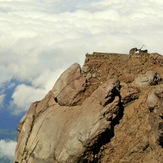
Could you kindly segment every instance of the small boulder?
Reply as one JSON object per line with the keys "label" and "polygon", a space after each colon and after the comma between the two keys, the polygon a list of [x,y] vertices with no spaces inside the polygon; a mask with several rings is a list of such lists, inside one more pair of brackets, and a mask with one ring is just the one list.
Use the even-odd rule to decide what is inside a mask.
{"label": "small boulder", "polygon": [[156,85],[158,82],[157,72],[151,71],[147,71],[146,74],[142,75],[140,75],[136,78],[135,79],[133,83],[133,85],[137,86],[138,87],[144,87],[152,85]]}
{"label": "small boulder", "polygon": [[155,90],[155,93],[157,97],[162,98],[163,98],[163,84],[159,85]]}
{"label": "small boulder", "polygon": [[147,99],[148,107],[150,111],[153,111],[156,106],[157,106],[158,102],[158,98],[155,93],[155,91],[153,91],[148,95]]}
{"label": "small boulder", "polygon": [[138,98],[139,96],[139,90],[136,88],[132,87],[125,83],[122,83],[121,86],[122,87],[120,91],[121,97],[121,102],[125,104]]}

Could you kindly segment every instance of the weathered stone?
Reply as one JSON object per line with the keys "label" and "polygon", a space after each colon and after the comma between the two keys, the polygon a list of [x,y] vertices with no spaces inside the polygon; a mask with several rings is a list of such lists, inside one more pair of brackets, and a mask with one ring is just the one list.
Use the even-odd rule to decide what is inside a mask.
{"label": "weathered stone", "polygon": [[122,83],[121,86],[122,87],[120,91],[121,97],[121,102],[125,104],[138,98],[139,96],[139,90],[135,88],[130,86],[129,88],[128,84],[124,83]]}
{"label": "weathered stone", "polygon": [[86,79],[89,80],[92,76],[91,72],[90,72],[86,75]]}
{"label": "weathered stone", "polygon": [[158,98],[155,94],[155,91],[153,91],[148,95],[147,99],[148,107],[150,111],[153,111],[156,106],[157,106],[158,102]]}
{"label": "weathered stone", "polygon": [[148,104],[148,108],[149,108],[151,112],[152,109],[152,113],[150,115],[150,125],[153,130],[154,134],[154,140],[155,142],[159,141],[158,142],[162,147],[163,145],[163,116],[162,118],[163,112],[163,85],[160,85],[158,86],[153,90],[151,92],[148,96],[147,100]]}
{"label": "weathered stone", "polygon": [[147,71],[146,74],[145,74],[148,80],[149,85],[153,85],[157,84],[158,81],[157,72],[151,71]]}
{"label": "weathered stone", "polygon": [[[109,129],[111,133],[112,126],[110,121],[106,117],[107,114],[112,113],[112,118],[116,118],[120,111],[118,105],[120,101],[118,90],[116,92],[117,79],[115,84],[113,79],[105,83],[98,88],[90,97],[85,100],[81,106],[68,107],[64,107],[59,105],[53,100],[53,105],[48,107],[41,112],[36,110],[40,110],[38,102],[37,106],[32,105],[30,110],[34,110],[34,112],[38,112],[39,114],[34,120],[30,117],[33,117],[33,112],[28,112],[25,116],[25,120],[22,126],[22,130],[19,131],[21,136],[18,139],[18,143],[16,152],[15,161],[21,162],[23,156],[28,152],[28,156],[25,158],[27,162],[31,160],[38,163],[43,161],[46,162],[76,162],[78,158],[82,156],[87,149],[93,149],[94,144],[98,143],[99,137]],[[47,103],[49,100],[45,96],[44,103]],[[33,121],[34,124],[32,130],[30,127]],[[104,102],[105,106],[100,104]],[[52,100],[54,98],[51,96]],[[23,153],[23,149],[25,152]],[[27,120],[30,119],[30,121]]]}
{"label": "weathered stone", "polygon": [[86,80],[81,74],[81,69],[79,64],[76,63],[71,66],[61,75],[52,89],[53,94],[54,92],[54,97],[59,104],[62,105],[73,105],[79,101],[80,99],[77,97],[80,92],[84,91],[85,87],[85,80]]}
{"label": "weathered stone", "polygon": [[150,56],[148,56],[154,60],[154,64],[159,63],[163,63],[163,56],[157,53],[150,53]]}
{"label": "weathered stone", "polygon": [[89,67],[87,66],[83,66],[81,70],[83,74],[84,73],[87,73],[89,71]]}
{"label": "weathered stone", "polygon": [[157,76],[157,72],[151,71],[147,71],[146,74],[142,75],[140,75],[136,78],[135,79],[133,83],[134,85],[140,87],[144,87],[157,84],[158,80]]}
{"label": "weathered stone", "polygon": [[159,85],[155,90],[155,93],[158,98],[162,99],[163,97],[163,84]]}
{"label": "weathered stone", "polygon": [[92,76],[94,78],[98,75],[95,73],[93,73]]}

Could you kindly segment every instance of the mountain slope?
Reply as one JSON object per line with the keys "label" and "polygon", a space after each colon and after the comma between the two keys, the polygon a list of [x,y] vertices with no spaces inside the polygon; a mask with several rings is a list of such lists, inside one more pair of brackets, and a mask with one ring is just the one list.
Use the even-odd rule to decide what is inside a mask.
{"label": "mountain slope", "polygon": [[138,53],[131,55],[111,53],[99,53],[95,52],[92,54],[86,54],[85,64],[82,68],[76,63],[74,64],[62,74],[52,89],[43,100],[33,103],[18,125],[17,145],[15,158],[15,162],[79,162],[142,162],[163,162],[163,147],[162,149],[163,137],[162,117],[163,111],[163,86],[162,82],[163,74],[163,57],[156,53]]}

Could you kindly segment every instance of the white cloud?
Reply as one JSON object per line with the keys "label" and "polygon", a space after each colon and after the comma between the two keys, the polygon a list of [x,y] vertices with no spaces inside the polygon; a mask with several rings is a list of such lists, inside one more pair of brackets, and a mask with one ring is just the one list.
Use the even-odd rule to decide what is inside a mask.
{"label": "white cloud", "polygon": [[17,107],[15,111],[14,109],[14,114],[18,114],[23,111],[26,111],[29,107],[29,106],[32,102],[37,101],[43,98],[47,92],[46,91],[46,90],[38,88],[35,88],[31,86],[26,86],[28,85],[20,84],[22,85],[18,85],[15,91],[12,96],[13,100],[11,104],[12,105],[16,105]]}
{"label": "white cloud", "polygon": [[14,160],[15,150],[16,146],[16,142],[11,140],[9,141],[4,140],[0,140],[0,158],[6,158],[10,160],[12,163]]}
{"label": "white cloud", "polygon": [[10,81],[11,80],[11,76],[8,71],[7,71],[3,65],[0,65],[0,75],[1,73],[0,82],[0,87],[2,87],[4,83]]}
{"label": "white cloud", "polygon": [[[92,1],[86,0],[77,1],[73,0],[41,0],[43,1],[37,0],[0,0],[0,20],[1,24],[0,29],[0,72],[3,72],[3,77],[0,81],[1,84],[13,78],[22,82],[27,82],[31,83],[31,87],[23,85],[18,86],[13,95],[14,104],[18,106],[19,108],[29,106],[27,103],[43,97],[43,94],[48,92],[48,89],[54,85],[53,81],[58,77],[58,73],[70,66],[73,62],[77,62],[83,65],[84,59],[84,55],[88,52],[90,53],[94,51],[115,52],[128,53],[129,49],[136,46],[140,47],[144,44],[147,49],[151,52],[163,53],[162,40],[163,42],[163,2],[159,0],[154,1],[148,0],[140,0],[134,1],[122,0],[96,0]],[[24,97],[20,100],[20,96]]]}
{"label": "white cloud", "polygon": [[[18,114],[29,109],[31,103],[43,99],[46,94],[51,90],[54,84],[60,75],[65,69],[60,69],[56,71],[52,71],[48,70],[43,73],[37,78],[32,81],[31,86],[30,86],[23,84],[17,86],[12,96],[12,100],[10,106],[10,108],[14,108],[13,113],[14,114]],[[15,107],[12,106],[16,106],[16,110]]]}
{"label": "white cloud", "polygon": [[43,72],[40,76],[37,77],[39,78],[35,78],[32,82],[32,86],[34,87],[38,87],[46,90],[47,91],[51,90],[54,84],[60,75],[62,73],[66,70],[65,69],[64,67],[63,69],[53,70],[48,69]]}

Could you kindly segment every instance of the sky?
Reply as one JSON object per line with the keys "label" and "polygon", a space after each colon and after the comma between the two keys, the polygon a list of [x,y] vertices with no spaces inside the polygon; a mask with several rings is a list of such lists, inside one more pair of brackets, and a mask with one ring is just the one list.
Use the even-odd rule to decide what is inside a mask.
{"label": "sky", "polygon": [[[150,52],[157,52],[163,55],[163,1],[161,0],[75,0],[0,0],[0,72],[1,76],[0,81],[0,129],[7,124],[9,129],[14,129],[9,127],[12,122],[17,123],[29,108],[30,104],[37,100],[41,100],[52,88],[59,75],[76,61],[82,66],[84,62],[85,54],[95,52],[93,51],[105,52],[124,53],[128,54],[129,50],[134,47],[140,48],[144,44],[146,49]],[[12,160],[14,156],[12,152],[5,152],[9,146],[13,152],[16,144],[15,140],[5,139],[0,137],[0,158],[4,157]],[[12,117],[10,120],[2,121],[8,116]]]}

